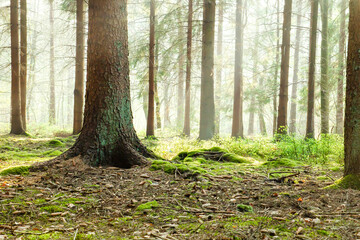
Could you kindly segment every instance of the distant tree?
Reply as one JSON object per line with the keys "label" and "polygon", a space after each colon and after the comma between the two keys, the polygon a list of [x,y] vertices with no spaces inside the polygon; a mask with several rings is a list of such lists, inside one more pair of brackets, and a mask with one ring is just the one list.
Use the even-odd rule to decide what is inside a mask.
{"label": "distant tree", "polygon": [[193,10],[193,0],[189,0],[188,15],[187,37],[187,46],[186,73],[186,77],[185,98],[185,111],[184,128],[183,132],[185,136],[190,136],[190,111],[191,89],[191,80],[192,58],[192,32]]}
{"label": "distant tree", "polygon": [[182,125],[182,121],[184,120],[184,67],[185,61],[184,46],[182,43],[181,39],[182,39],[184,35],[184,31],[182,23],[182,9],[181,4],[182,0],[178,0],[177,4],[178,8],[177,12],[178,24],[178,39],[180,42],[178,45],[179,54],[178,61],[178,72],[177,93],[177,126],[179,129]]}
{"label": "distant tree", "polygon": [[21,44],[20,57],[20,82],[21,88],[20,86],[21,92],[21,115],[23,128],[26,132],[27,125],[26,112],[27,88],[27,1],[25,0],[21,0],[20,3],[20,40]]}
{"label": "distant tree", "polygon": [[328,0],[322,0],[321,5],[321,15],[322,23],[321,40],[322,38],[321,45],[321,80],[320,84],[321,96],[321,134],[329,134],[329,87],[328,64],[329,60],[328,53],[328,26],[329,4]]}
{"label": "distant tree", "polygon": [[298,0],[297,23],[297,27],[295,39],[296,43],[295,44],[294,65],[293,79],[292,86],[291,104],[290,107],[290,116],[289,133],[295,134],[296,132],[297,107],[297,92],[298,88],[299,60],[300,52],[301,34],[302,12],[302,0]]}
{"label": "distant tree", "polygon": [[15,134],[18,135],[26,133],[22,126],[21,103],[20,77],[19,56],[19,31],[18,8],[18,0],[11,0],[10,10],[11,20],[11,71],[12,71],[11,90],[11,134]]}
{"label": "distant tree", "polygon": [[[161,104],[159,94],[158,87],[160,78],[158,73],[159,71],[159,38],[157,37],[156,36],[157,35],[155,31],[155,65],[154,68],[155,68],[154,75],[154,98],[155,102],[156,118],[156,127],[157,129],[161,129],[162,124],[161,121],[161,117],[160,112],[161,112],[160,108]],[[155,25],[157,25],[157,21],[155,21]]]}
{"label": "distant tree", "polygon": [[84,0],[77,0],[76,16],[77,20],[76,27],[76,54],[75,79],[74,102],[74,109],[73,132],[74,135],[79,134],[82,128],[83,120],[84,91],[84,64],[85,42],[85,37]]}
{"label": "distant tree", "polygon": [[149,90],[148,109],[147,126],[146,137],[155,136],[154,125],[155,110],[154,106],[155,84],[155,77],[154,73],[155,67],[155,52],[154,54],[155,46],[155,0],[151,0],[150,5],[150,33],[149,54]]}
{"label": "distant tree", "polygon": [[216,82],[215,103],[215,133],[218,134],[220,133],[220,115],[221,108],[222,82],[222,78],[223,58],[222,54],[223,50],[223,33],[224,11],[224,3],[223,1],[219,1],[218,8],[218,19],[217,40],[216,62]]}
{"label": "distant tree", "polygon": [[206,140],[210,139],[214,136],[215,126],[215,117],[214,94],[214,40],[215,18],[215,10],[216,0],[204,0],[203,9],[203,23],[202,46],[202,52],[201,75],[201,89],[200,112],[200,134],[199,138],[202,140]]}
{"label": "distant tree", "polygon": [[281,57],[282,55],[281,64],[280,86],[279,103],[278,113],[277,130],[277,134],[285,134],[287,130],[287,115],[288,93],[288,79],[289,69],[290,47],[290,42],[291,20],[292,4],[292,0],[285,0],[284,13],[283,31],[282,46],[282,50]]}
{"label": "distant tree", "polygon": [[347,63],[347,74],[346,97],[345,122],[345,137],[344,141],[345,145],[345,167],[344,176],[352,175],[356,175],[357,182],[360,182],[360,127],[359,123],[360,115],[360,93],[359,95],[360,87],[360,51],[359,53],[360,45],[360,2],[357,0],[350,0],[349,7],[350,11],[349,28],[348,54]]}
{"label": "distant tree", "polygon": [[148,151],[141,143],[135,132],[132,119],[130,92],[129,67],[128,57],[127,0],[109,0],[105,1],[89,0],[88,60],[86,94],[84,117],[84,125],[78,139],[74,145],[63,157],[68,158],[75,156],[80,155],[91,165],[107,165],[127,168],[136,165],[146,164],[146,157],[154,157],[153,153]]}
{"label": "distant tree", "polygon": [[337,93],[336,114],[336,133],[342,135],[344,132],[344,89],[344,65],[345,51],[346,31],[345,27],[346,23],[346,15],[347,1],[345,0],[341,0],[341,4],[340,9],[341,10],[340,17],[340,27],[339,50],[338,58],[339,66],[339,72],[337,88]]}
{"label": "distant tree", "polygon": [[49,110],[49,121],[50,125],[54,125],[56,123],[55,104],[55,56],[54,35],[54,0],[49,0],[50,12],[49,10],[50,28],[50,85],[50,89]]}
{"label": "distant tree", "polygon": [[243,15],[242,17],[243,9],[243,0],[237,0],[236,5],[236,28],[235,51],[235,60],[234,83],[234,96],[233,111],[232,134],[233,137],[239,137],[244,138],[243,127],[243,23]]}
{"label": "distant tree", "polygon": [[314,114],[315,92],[315,76],[316,54],[317,31],[318,11],[319,0],[312,0],[311,5],[311,13],[310,36],[310,44],[309,67],[308,90],[307,116],[306,129],[306,138],[314,138]]}

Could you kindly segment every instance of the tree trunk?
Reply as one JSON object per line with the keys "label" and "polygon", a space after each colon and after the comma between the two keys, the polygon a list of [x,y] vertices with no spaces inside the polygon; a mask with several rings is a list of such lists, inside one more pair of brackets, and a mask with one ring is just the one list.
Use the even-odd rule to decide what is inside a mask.
{"label": "tree trunk", "polygon": [[50,59],[50,91],[49,112],[49,124],[53,126],[56,122],[55,111],[55,68],[54,64],[55,60],[54,35],[54,0],[49,0],[50,8]]}
{"label": "tree trunk", "polygon": [[360,97],[359,93],[360,85],[360,51],[359,53],[360,45],[360,2],[357,0],[350,0],[349,7],[350,11],[349,26],[348,58],[347,59],[347,75],[346,98],[345,121],[345,137],[344,141],[345,145],[345,170],[344,174],[345,176],[353,174],[360,176],[360,127],[359,123],[360,115]]}
{"label": "tree trunk", "polygon": [[77,0],[77,12],[76,41],[76,62],[75,79],[74,102],[74,112],[73,133],[74,135],[79,134],[82,128],[83,120],[83,115],[84,93],[84,63],[85,41],[85,35],[84,12],[84,0]]}
{"label": "tree trunk", "polygon": [[328,17],[329,5],[328,0],[322,0],[321,8],[322,24],[322,29],[321,33],[322,37],[321,46],[321,80],[320,84],[321,92],[321,134],[329,134],[329,97],[328,74],[328,63],[329,59],[328,54]]}
{"label": "tree trunk", "polygon": [[315,76],[316,54],[317,31],[318,10],[319,0],[312,0],[311,7],[311,14],[310,37],[310,45],[309,68],[308,91],[308,100],[307,117],[306,134],[306,138],[314,138],[314,112],[315,90]]}
{"label": "tree trunk", "polygon": [[22,125],[21,104],[20,76],[19,55],[19,31],[18,8],[18,0],[11,0],[10,13],[11,11],[11,71],[12,71],[11,90],[11,134],[15,134],[17,135],[24,134],[25,132]]}
{"label": "tree trunk", "polygon": [[[157,129],[161,129],[161,114],[160,116],[161,109],[160,111],[161,104],[159,96],[158,87],[158,83],[159,77],[158,73],[159,69],[159,49],[158,38],[155,37],[156,41],[155,48],[155,62],[154,89],[154,93],[156,113],[156,127]],[[157,22],[154,23],[157,24]]]}
{"label": "tree trunk", "polygon": [[126,0],[109,0],[105,1],[89,0],[89,23],[88,60],[86,94],[83,128],[77,141],[73,147],[63,156],[67,158],[78,155],[82,155],[91,165],[108,165],[127,168],[132,166],[146,163],[145,157],[151,157],[155,156],[143,146],[136,134],[133,126],[131,106],[128,53],[128,41]]}
{"label": "tree trunk", "polygon": [[221,108],[222,86],[222,67],[223,69],[222,60],[223,30],[224,7],[223,6],[224,3],[221,0],[220,3],[218,7],[218,14],[219,18],[218,23],[218,30],[217,51],[217,57],[216,78],[216,83],[215,104],[215,133],[219,135],[220,131],[220,122]]}
{"label": "tree trunk", "polygon": [[280,50],[279,52],[280,46],[280,2],[281,1],[277,0],[277,36],[276,55],[276,59],[274,79],[274,83],[273,100],[273,135],[275,135],[277,131],[277,108],[278,84],[278,78],[279,66],[278,68],[279,60],[279,56]]}
{"label": "tree trunk", "polygon": [[155,65],[154,67],[155,57],[154,51],[155,43],[155,0],[151,0],[150,5],[150,35],[149,56],[149,91],[148,108],[147,129],[146,136],[148,137],[153,136],[155,135],[154,128],[154,119],[155,115],[154,102],[155,88],[154,75]]}
{"label": "tree trunk", "polygon": [[169,96],[169,90],[170,86],[169,82],[167,82],[165,83],[164,92],[164,105],[165,103],[164,112],[164,126],[165,128],[170,126],[171,125],[170,118],[170,104],[171,98]]}
{"label": "tree trunk", "polygon": [[243,10],[243,0],[237,0],[236,9],[236,32],[235,55],[235,61],[234,84],[234,95],[233,112],[232,133],[232,137],[239,137],[244,138],[243,129],[243,20],[242,12]]}
{"label": "tree trunk", "polygon": [[346,14],[347,2],[346,0],[342,0],[341,3],[340,27],[339,52],[338,58],[339,66],[339,73],[337,87],[337,93],[336,116],[336,134],[342,135],[344,133],[343,128],[344,130],[344,62],[345,54],[346,28],[345,30],[346,22]]}
{"label": "tree trunk", "polygon": [[191,94],[190,89],[191,91],[191,77],[192,55],[192,30],[193,8],[193,0],[189,0],[188,16],[187,43],[187,52],[186,73],[186,77],[185,98],[185,109],[184,128],[183,132],[185,136],[190,136],[190,110]]}
{"label": "tree trunk", "polygon": [[216,0],[204,0],[203,13],[203,17],[202,52],[201,89],[200,112],[200,140],[206,140],[210,139],[214,136],[215,124],[215,117],[214,94],[214,75],[213,77],[214,69],[214,39],[215,17],[215,10]]}
{"label": "tree trunk", "polygon": [[23,128],[26,132],[27,125],[26,122],[26,110],[27,88],[27,4],[26,0],[21,0],[20,2],[21,22],[20,24],[21,42],[20,61],[21,65],[20,69],[21,101],[21,115]]}
{"label": "tree trunk", "polygon": [[278,111],[277,132],[279,134],[286,134],[287,130],[287,116],[288,94],[288,80],[289,68],[290,46],[290,40],[291,22],[292,0],[285,0],[284,13],[283,31],[282,44],[282,50],[281,55],[282,53],[281,68],[280,83],[279,106]]}
{"label": "tree trunk", "polygon": [[290,112],[290,116],[289,133],[294,134],[296,134],[296,130],[297,108],[297,95],[298,83],[299,61],[300,51],[301,35],[302,13],[302,0],[298,0],[297,22],[296,41],[295,45],[294,66],[293,78],[292,89],[291,101]]}
{"label": "tree trunk", "polygon": [[182,10],[181,4],[182,0],[178,0],[178,21],[179,21],[178,26],[178,30],[179,52],[179,56],[178,71],[177,96],[177,128],[180,129],[183,124],[181,123],[184,119],[184,70],[185,58],[184,51],[184,47],[182,43],[182,39],[184,36],[184,32],[183,27],[181,24],[181,8]]}

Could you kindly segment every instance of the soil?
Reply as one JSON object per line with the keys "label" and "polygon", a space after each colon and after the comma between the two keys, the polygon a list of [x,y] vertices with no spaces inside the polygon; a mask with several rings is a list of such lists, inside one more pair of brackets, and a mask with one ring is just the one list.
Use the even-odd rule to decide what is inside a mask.
{"label": "soil", "polygon": [[[170,175],[160,171],[150,171],[148,167],[137,167],[129,169],[109,168],[93,168],[82,163],[81,159],[75,158],[58,164],[43,172],[33,172],[26,176],[9,176],[0,178],[0,239],[360,239],[360,191],[350,190],[328,190],[322,188],[333,183],[334,179],[340,178],[342,173],[307,166],[303,167],[286,169],[292,171],[299,171],[299,175],[287,178],[280,182],[269,181],[269,170],[250,168],[237,174],[213,175],[207,174],[189,178],[176,172]],[[239,204],[252,207],[253,212],[242,212]]]}

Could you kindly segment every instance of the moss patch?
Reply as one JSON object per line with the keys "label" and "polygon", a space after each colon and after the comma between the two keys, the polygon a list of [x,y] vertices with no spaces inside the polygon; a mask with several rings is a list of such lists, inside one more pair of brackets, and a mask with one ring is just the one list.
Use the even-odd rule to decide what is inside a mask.
{"label": "moss patch", "polygon": [[25,175],[29,174],[29,170],[30,166],[17,166],[19,167],[14,167],[6,169],[0,172],[0,176],[15,175]]}
{"label": "moss patch", "polygon": [[360,190],[360,175],[348,175],[336,181],[335,182],[335,183],[327,187],[324,188],[327,189],[351,189]]}
{"label": "moss patch", "polygon": [[160,207],[160,204],[156,201],[153,201],[149,202],[139,205],[136,210],[138,211],[142,211],[148,209],[157,208],[155,207]]}
{"label": "moss patch", "polygon": [[240,204],[237,205],[237,210],[241,212],[253,212],[253,207],[248,205]]}
{"label": "moss patch", "polygon": [[54,147],[60,147],[64,145],[60,140],[54,139],[52,141],[51,139],[48,143],[49,146]]}
{"label": "moss patch", "polygon": [[154,171],[157,170],[161,170],[169,174],[173,174],[176,172],[183,174],[181,173],[189,173],[198,174],[205,173],[208,172],[200,167],[191,165],[192,163],[193,162],[187,163],[190,165],[185,164],[181,164],[173,163],[167,161],[159,160],[154,160],[151,165],[150,170]]}
{"label": "moss patch", "polygon": [[278,159],[272,160],[268,160],[268,161],[262,164],[262,165],[270,168],[285,167],[294,167],[302,165],[301,162],[294,160],[286,158],[280,158]]}

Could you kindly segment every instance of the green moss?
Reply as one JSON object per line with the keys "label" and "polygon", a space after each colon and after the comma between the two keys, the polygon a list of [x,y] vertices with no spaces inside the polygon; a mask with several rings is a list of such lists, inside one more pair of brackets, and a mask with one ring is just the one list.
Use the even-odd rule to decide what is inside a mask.
{"label": "green moss", "polygon": [[49,233],[38,235],[29,235],[25,238],[28,240],[42,240],[55,239],[53,240],[57,239],[60,239],[61,237],[61,233],[57,232],[52,232],[54,233]]}
{"label": "green moss", "polygon": [[0,176],[15,175],[25,175],[29,174],[29,170],[30,166],[17,166],[19,167],[14,167],[6,169],[0,172]]}
{"label": "green moss", "polygon": [[51,205],[49,206],[45,206],[40,208],[42,211],[46,211],[50,213],[61,212],[63,211],[63,208],[57,205]]}
{"label": "green moss", "polygon": [[348,175],[336,181],[335,182],[335,183],[327,187],[324,188],[327,189],[351,189],[360,190],[360,175]]}
{"label": "green moss", "polygon": [[43,156],[54,157],[61,155],[63,153],[59,150],[48,150],[50,151],[46,151],[42,153]]}
{"label": "green moss", "polygon": [[199,162],[192,162],[181,164],[172,163],[167,161],[159,160],[154,160],[150,168],[151,171],[161,170],[169,174],[174,174],[175,172],[182,173],[193,173],[195,174],[206,173],[207,171],[200,167],[201,163]]}
{"label": "green moss", "polygon": [[224,154],[222,158],[223,158],[224,161],[238,163],[251,163],[251,161],[247,158],[234,154],[230,153],[225,153],[227,154]]}
{"label": "green moss", "polygon": [[329,177],[325,176],[320,176],[316,178],[318,179],[317,180],[325,181],[331,179]]}
{"label": "green moss", "polygon": [[139,205],[136,210],[138,211],[142,211],[148,209],[157,208],[155,207],[160,207],[160,204],[156,201],[153,201],[149,202]]}
{"label": "green moss", "polygon": [[237,210],[241,212],[253,212],[253,207],[248,205],[240,204],[237,205]]}
{"label": "green moss", "polygon": [[268,161],[262,164],[262,165],[270,168],[283,167],[294,167],[302,165],[301,163],[295,160],[290,159],[286,158],[281,158],[279,159]]}
{"label": "green moss", "polygon": [[50,140],[47,144],[48,146],[55,147],[60,147],[64,145],[62,142],[57,139],[52,139],[54,140]]}

